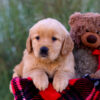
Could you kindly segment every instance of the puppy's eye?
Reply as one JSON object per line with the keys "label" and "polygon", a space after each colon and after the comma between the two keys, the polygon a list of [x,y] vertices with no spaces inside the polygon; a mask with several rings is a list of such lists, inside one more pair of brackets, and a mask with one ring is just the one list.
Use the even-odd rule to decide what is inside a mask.
{"label": "puppy's eye", "polygon": [[56,37],[52,37],[52,40],[55,41],[58,39]]}
{"label": "puppy's eye", "polygon": [[36,36],[36,39],[39,40],[41,38],[38,36]]}

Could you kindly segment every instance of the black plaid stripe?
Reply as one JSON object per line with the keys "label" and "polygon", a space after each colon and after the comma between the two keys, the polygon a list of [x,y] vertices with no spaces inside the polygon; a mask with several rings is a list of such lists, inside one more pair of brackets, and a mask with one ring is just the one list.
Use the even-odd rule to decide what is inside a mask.
{"label": "black plaid stripe", "polygon": [[43,100],[43,99],[40,94],[38,94],[34,96],[35,97],[30,100]]}
{"label": "black plaid stripe", "polygon": [[60,95],[63,95],[57,100],[63,100],[61,99],[66,100],[83,100],[87,99],[85,98],[88,97],[88,96],[91,92],[94,86],[93,82],[90,81],[90,80],[83,78],[78,80],[77,80],[73,86],[69,85],[69,89],[64,90],[64,93]]}
{"label": "black plaid stripe", "polygon": [[[36,88],[33,84],[34,83],[30,80],[24,79],[25,80],[21,80],[21,82],[22,84],[26,83],[26,87],[23,87],[23,85],[22,85],[24,93],[25,97],[27,100],[32,100],[30,99],[34,100],[32,99],[36,100],[42,97],[39,95],[39,90],[37,89]],[[26,81],[26,82],[25,83],[25,81]]]}
{"label": "black plaid stripe", "polygon": [[17,84],[16,83],[16,79],[18,78],[14,78],[12,81],[14,90],[15,92],[14,96],[16,99],[17,100],[22,100],[23,96],[22,98],[21,92],[18,88]]}
{"label": "black plaid stripe", "polygon": [[[21,86],[22,90],[19,90],[17,85],[17,81],[15,81],[19,78],[15,78],[11,81],[13,82],[13,86],[15,90],[15,92],[14,96],[16,99],[17,100],[23,100],[23,95],[24,95],[25,99],[28,100],[43,100],[40,94],[39,95],[39,90],[34,87],[36,86],[34,86],[32,81],[27,79],[21,79],[20,77],[19,82],[19,83]],[[23,94],[22,96],[21,92],[23,92]]]}
{"label": "black plaid stripe", "polygon": [[74,85],[74,86],[77,91],[81,96],[82,97],[84,98],[82,99],[86,99],[86,98],[91,92],[94,87],[94,86],[93,82],[87,79],[83,78],[79,79]]}
{"label": "black plaid stripe", "polygon": [[74,87],[75,86],[70,86],[69,84],[69,89],[64,90],[64,93],[61,93],[61,97],[57,100],[83,100],[82,96],[80,95]]}

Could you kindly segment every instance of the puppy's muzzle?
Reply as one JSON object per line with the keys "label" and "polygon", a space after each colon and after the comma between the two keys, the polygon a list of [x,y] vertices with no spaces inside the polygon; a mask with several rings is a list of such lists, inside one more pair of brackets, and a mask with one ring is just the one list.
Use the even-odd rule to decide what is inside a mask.
{"label": "puppy's muzzle", "polygon": [[44,46],[40,48],[40,56],[45,57],[49,56],[48,55],[48,50],[50,50],[46,47]]}

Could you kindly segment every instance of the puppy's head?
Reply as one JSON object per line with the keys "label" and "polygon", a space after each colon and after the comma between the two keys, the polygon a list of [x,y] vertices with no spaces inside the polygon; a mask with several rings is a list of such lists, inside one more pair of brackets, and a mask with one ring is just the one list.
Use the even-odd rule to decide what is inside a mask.
{"label": "puppy's head", "polygon": [[38,58],[46,60],[44,59],[47,59],[52,60],[52,61],[56,59],[60,56],[64,56],[68,54],[68,53],[72,51],[73,47],[73,43],[71,38],[70,37],[68,32],[62,24],[56,20],[54,19],[48,18],[43,20],[42,20],[35,24],[30,30],[29,36],[27,40],[26,46],[28,53],[31,53],[33,50],[34,55]]}

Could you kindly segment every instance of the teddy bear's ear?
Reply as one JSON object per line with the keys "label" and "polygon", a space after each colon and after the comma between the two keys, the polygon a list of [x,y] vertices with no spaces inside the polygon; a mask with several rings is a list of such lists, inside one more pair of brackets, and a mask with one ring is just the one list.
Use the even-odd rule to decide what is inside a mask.
{"label": "teddy bear's ear", "polygon": [[81,13],[79,12],[77,12],[73,14],[69,17],[69,24],[71,27],[74,23],[75,24],[76,21],[78,21],[81,15]]}

